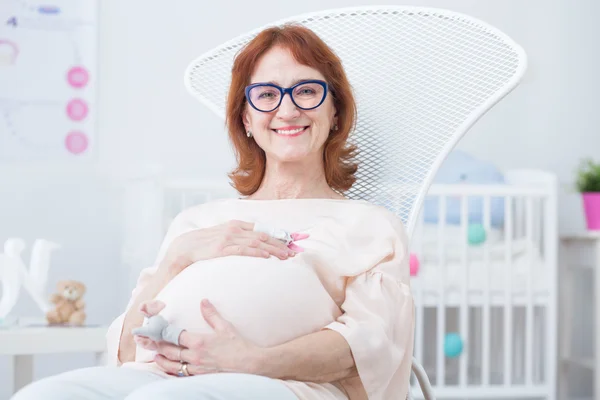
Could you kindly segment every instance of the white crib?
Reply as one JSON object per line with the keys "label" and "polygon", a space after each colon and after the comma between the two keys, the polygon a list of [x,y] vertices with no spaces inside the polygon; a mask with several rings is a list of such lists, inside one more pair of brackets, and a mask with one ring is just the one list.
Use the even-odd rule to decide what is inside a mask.
{"label": "white crib", "polygon": [[[446,199],[458,197],[460,202],[460,226],[449,226],[443,217],[433,226],[424,223],[422,213],[411,242],[411,250],[420,262],[418,273],[413,277],[412,286],[417,305],[415,355],[426,370],[438,399],[529,398],[554,399],[556,378],[557,258],[557,195],[555,178],[546,172],[518,170],[505,173],[506,185],[433,185],[427,195],[438,199],[439,215],[445,215]],[[467,199],[483,200],[483,225],[488,236],[483,244],[470,246],[467,240]],[[457,357],[446,357],[444,350],[445,334],[456,332],[462,340],[464,351]],[[503,199],[504,223],[501,228],[493,228],[490,216],[491,202]],[[418,386],[414,386],[414,397],[419,398]]]}
{"label": "white crib", "polygon": [[[557,199],[555,177],[545,172],[518,170],[505,173],[506,185],[433,185],[427,195],[439,199],[439,215],[445,215],[445,198],[481,198],[483,202],[483,226],[487,234],[486,242],[477,246],[470,246],[465,239],[467,232],[467,202],[461,201],[461,225],[448,226],[443,218],[434,227],[420,219],[412,239],[411,250],[420,262],[419,270],[412,282],[417,308],[415,355],[425,368],[438,399],[542,398],[555,400],[556,363],[557,263]],[[124,262],[131,267],[130,285],[134,284],[141,269],[152,263],[157,248],[170,222],[182,209],[218,198],[237,197],[237,193],[224,181],[207,181],[160,179],[153,177],[128,181],[127,190]],[[456,332],[462,340],[463,350],[459,356],[450,359],[444,355],[444,340],[446,332]],[[491,199],[504,198],[504,226],[494,229],[490,220]],[[413,382],[413,398],[422,398],[418,384]]]}

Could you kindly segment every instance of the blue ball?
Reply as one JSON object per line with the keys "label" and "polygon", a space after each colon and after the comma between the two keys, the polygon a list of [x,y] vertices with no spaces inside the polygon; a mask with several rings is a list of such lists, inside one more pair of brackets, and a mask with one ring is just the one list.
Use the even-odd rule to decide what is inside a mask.
{"label": "blue ball", "polygon": [[470,224],[468,227],[468,243],[471,245],[479,245],[485,242],[486,238],[486,232],[484,227],[480,224]]}
{"label": "blue ball", "polygon": [[444,351],[446,356],[450,358],[458,357],[462,353],[463,347],[463,341],[458,333],[449,333],[445,335],[444,347]]}

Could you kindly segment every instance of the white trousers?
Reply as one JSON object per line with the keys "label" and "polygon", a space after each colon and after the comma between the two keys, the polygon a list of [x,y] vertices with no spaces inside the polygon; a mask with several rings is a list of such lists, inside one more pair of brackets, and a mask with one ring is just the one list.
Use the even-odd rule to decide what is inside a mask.
{"label": "white trousers", "polygon": [[298,400],[294,393],[279,381],[258,375],[235,373],[222,373],[170,379],[145,371],[129,368],[107,367],[92,367],[75,370],[39,380],[23,388],[13,396],[12,400],[121,400],[244,400],[252,399],[263,400]]}

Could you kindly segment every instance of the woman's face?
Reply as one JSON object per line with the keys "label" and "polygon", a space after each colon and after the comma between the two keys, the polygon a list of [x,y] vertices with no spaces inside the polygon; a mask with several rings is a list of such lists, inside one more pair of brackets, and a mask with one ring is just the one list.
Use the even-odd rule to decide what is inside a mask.
{"label": "woman's face", "polygon": [[[311,110],[304,110],[296,106],[292,101],[289,94],[284,95],[280,106],[271,112],[262,112],[253,108],[250,104],[246,104],[243,119],[246,130],[252,132],[253,137],[247,140],[255,140],[260,147],[264,150],[268,159],[281,162],[288,162],[307,161],[313,159],[317,162],[322,155],[324,143],[337,121],[336,112],[331,93],[327,93],[325,100],[319,107]],[[257,64],[250,83],[272,83],[284,88],[288,88],[299,82],[307,80],[325,80],[323,75],[317,70],[298,63],[287,49],[279,47],[274,47],[263,55]],[[306,108],[301,102],[303,96],[312,96],[311,91],[306,88],[299,87],[298,90],[294,90],[296,102]],[[280,95],[276,89],[262,93],[262,99]]]}

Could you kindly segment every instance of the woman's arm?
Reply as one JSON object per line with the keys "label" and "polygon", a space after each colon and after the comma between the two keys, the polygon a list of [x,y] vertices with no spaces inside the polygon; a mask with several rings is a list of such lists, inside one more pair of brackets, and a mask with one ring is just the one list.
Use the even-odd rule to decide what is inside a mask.
{"label": "woman's arm", "polygon": [[321,383],[325,383],[358,376],[353,357],[347,342],[342,335],[333,330],[327,329],[298,338],[287,343],[269,348],[259,346],[243,337],[231,323],[223,318],[215,307],[206,299],[201,302],[200,309],[203,317],[214,330],[213,334],[201,334],[184,330],[180,335],[179,346],[164,341],[155,343],[150,339],[142,338],[140,345],[149,350],[157,351],[159,355],[156,359],[157,364],[165,371],[171,374],[177,374],[181,366],[180,360],[189,363],[188,372],[192,375],[220,372],[236,372],[247,373],[275,378]]}
{"label": "woman's arm", "polygon": [[326,383],[358,376],[353,357],[349,345],[342,335],[333,330],[325,329],[274,347],[265,349],[257,363],[257,374],[277,379],[292,380],[320,383]]}

